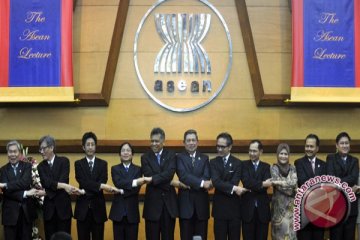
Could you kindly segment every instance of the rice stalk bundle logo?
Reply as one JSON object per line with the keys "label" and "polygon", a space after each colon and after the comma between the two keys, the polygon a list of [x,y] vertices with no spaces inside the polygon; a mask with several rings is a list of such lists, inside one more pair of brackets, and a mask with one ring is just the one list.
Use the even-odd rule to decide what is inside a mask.
{"label": "rice stalk bundle logo", "polygon": [[[217,9],[206,0],[188,0],[189,6],[194,5],[193,12],[179,12],[179,5],[184,7],[183,0],[158,0],[144,15],[135,34],[134,49],[134,63],[137,77],[148,96],[159,105],[171,111],[178,112],[190,112],[204,107],[217,97],[224,87],[229,77],[232,64],[232,43],[228,27],[224,19]],[[181,4],[166,5],[166,9],[161,7],[165,2],[181,2]],[[142,32],[146,32],[146,37],[141,38]],[[211,31],[214,27],[217,31]]]}
{"label": "rice stalk bundle logo", "polygon": [[204,48],[202,47],[201,42],[205,37],[209,30],[211,21],[211,15],[202,13],[200,14],[156,14],[155,17],[156,28],[159,35],[165,43],[165,44],[158,54],[154,66],[154,73],[167,73],[176,72],[181,73],[182,71],[186,73],[204,73],[211,74],[211,65],[209,57]]}

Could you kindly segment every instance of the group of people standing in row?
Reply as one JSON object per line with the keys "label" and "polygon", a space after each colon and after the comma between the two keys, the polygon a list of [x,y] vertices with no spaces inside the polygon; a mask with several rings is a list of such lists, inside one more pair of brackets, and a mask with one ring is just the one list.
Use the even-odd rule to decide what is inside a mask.
{"label": "group of people standing in row", "polygon": [[[164,147],[165,133],[161,128],[153,128],[150,134],[151,150],[141,155],[141,167],[132,163],[133,148],[129,142],[122,143],[119,150],[121,163],[111,167],[112,186],[107,184],[108,179],[107,162],[95,156],[97,141],[95,133],[88,132],[83,135],[82,142],[85,158],[75,161],[75,177],[80,187],[69,185],[70,162],[68,158],[55,155],[55,139],[50,136],[43,136],[39,142],[39,151],[44,159],[37,167],[41,183],[42,189],[31,188],[32,180],[32,167],[30,163],[21,161],[20,144],[16,141],[10,141],[7,145],[9,163],[0,169],[0,187],[3,191],[2,220],[6,240],[14,239],[31,240],[32,223],[36,217],[36,210],[34,198],[44,196],[43,211],[45,238],[49,240],[54,233],[61,231],[70,233],[72,213],[70,194],[77,195],[74,217],[77,221],[78,240],[104,239],[104,224],[107,219],[104,191],[115,193],[109,215],[113,223],[113,235],[116,240],[120,239],[129,240],[138,239],[138,225],[140,221],[139,206],[139,192],[142,185],[146,184],[143,213],[145,221],[146,240],[174,240],[175,221],[179,218],[181,240],[192,240],[195,235],[207,240],[208,222],[210,215],[209,190],[214,188],[212,211],[214,222],[214,236],[215,240],[240,239],[241,231],[244,240],[266,240],[270,221],[272,239],[324,240],[324,230],[310,223],[298,232],[293,231],[293,216],[294,198],[298,187],[313,177],[327,174],[338,177],[352,187],[358,185],[359,167],[358,159],[349,154],[351,137],[345,132],[340,133],[336,138],[337,153],[327,155],[326,162],[318,159],[316,155],[319,149],[319,138],[312,133],[305,138],[305,156],[296,160],[294,166],[289,163],[290,149],[286,143],[280,143],[277,149],[277,161],[272,166],[260,160],[264,148],[260,140],[252,140],[249,145],[249,160],[242,161],[231,154],[233,142],[232,136],[225,132],[218,135],[216,141],[217,156],[213,159],[198,151],[198,136],[196,130],[189,130],[184,133],[183,143],[185,148],[183,152],[176,154]],[[330,240],[355,239],[357,205],[355,201],[351,206],[350,214],[347,220],[330,229]],[[274,188],[271,199],[267,192],[268,187]],[[178,180],[173,179],[176,172]]]}

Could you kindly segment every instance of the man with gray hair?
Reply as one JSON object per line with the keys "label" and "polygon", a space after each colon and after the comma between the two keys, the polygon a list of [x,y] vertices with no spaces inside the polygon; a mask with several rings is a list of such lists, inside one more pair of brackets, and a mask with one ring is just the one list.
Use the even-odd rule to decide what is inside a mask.
{"label": "man with gray hair", "polygon": [[32,227],[33,222],[36,218],[36,203],[32,196],[45,194],[46,193],[42,190],[31,189],[30,185],[32,181],[31,174],[31,164],[26,162],[20,161],[20,144],[16,141],[10,141],[7,145],[7,153],[9,162],[0,169],[0,186],[3,190],[2,219],[2,223],[4,226],[5,239],[18,239],[29,240],[31,239]]}
{"label": "man with gray hair", "polygon": [[176,194],[174,187],[170,185],[176,170],[176,157],[175,153],[164,148],[165,132],[160,128],[154,128],[151,132],[150,136],[151,146],[151,150],[145,153],[141,157],[141,169],[145,177],[145,180],[147,184],[144,203],[143,216],[145,223],[146,239],[157,240],[173,240],[174,236],[175,220],[178,215],[178,210]]}
{"label": "man with gray hair", "polygon": [[78,195],[83,192],[73,186],[69,185],[69,180],[70,166],[68,158],[55,155],[55,139],[48,135],[42,137],[39,141],[39,151],[42,156],[43,160],[38,166],[38,170],[40,177],[42,186],[46,189],[46,196],[44,200],[43,210],[44,226],[46,240],[49,240],[54,233],[60,231],[71,233],[71,219],[73,215],[71,205],[70,194],[76,194]]}

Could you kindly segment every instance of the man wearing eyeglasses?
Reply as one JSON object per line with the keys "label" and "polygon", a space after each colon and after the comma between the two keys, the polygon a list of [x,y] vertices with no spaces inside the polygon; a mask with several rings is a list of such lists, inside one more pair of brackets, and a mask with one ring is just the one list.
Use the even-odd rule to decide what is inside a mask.
{"label": "man wearing eyeglasses", "polygon": [[270,168],[270,164],[260,161],[260,157],[263,151],[263,146],[260,140],[251,140],[249,148],[249,154],[250,160],[245,161],[243,162],[242,177],[243,186],[250,190],[242,196],[242,220],[243,240],[267,240],[268,228],[270,220],[270,199],[267,193],[267,188],[272,186]]}
{"label": "man wearing eyeglasses", "polygon": [[55,155],[55,139],[48,135],[42,137],[39,141],[39,151],[43,159],[43,160],[38,166],[38,170],[42,186],[45,188],[46,194],[44,201],[43,209],[44,227],[46,240],[49,240],[54,233],[60,231],[71,233],[71,224],[72,212],[70,194],[74,194],[79,195],[82,191],[73,186],[69,185],[69,177],[70,167],[68,158]]}
{"label": "man wearing eyeglasses", "polygon": [[214,219],[214,232],[215,240],[224,240],[228,239],[231,240],[240,239],[241,223],[240,196],[247,190],[239,186],[241,178],[241,172],[242,162],[231,154],[231,150],[233,143],[232,136],[228,133],[219,133],[217,137],[217,154],[218,156],[210,161],[211,177],[212,183],[215,188],[215,192],[213,198],[213,202],[212,215]]}

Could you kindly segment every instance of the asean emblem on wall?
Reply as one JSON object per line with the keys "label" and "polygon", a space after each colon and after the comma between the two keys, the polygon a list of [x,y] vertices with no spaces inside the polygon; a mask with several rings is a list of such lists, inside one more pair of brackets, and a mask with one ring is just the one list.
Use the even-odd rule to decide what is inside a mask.
{"label": "asean emblem on wall", "polygon": [[136,73],[141,85],[150,98],[159,105],[171,111],[178,112],[190,112],[204,107],[217,97],[224,87],[228,79],[232,64],[232,44],[230,34],[226,22],[218,10],[206,0],[159,0],[144,15],[136,32],[134,44],[134,61]]}

